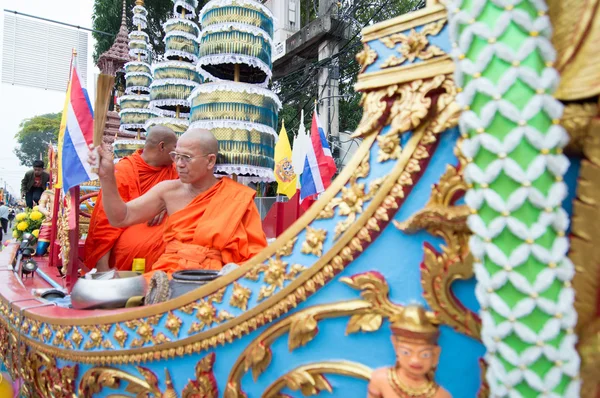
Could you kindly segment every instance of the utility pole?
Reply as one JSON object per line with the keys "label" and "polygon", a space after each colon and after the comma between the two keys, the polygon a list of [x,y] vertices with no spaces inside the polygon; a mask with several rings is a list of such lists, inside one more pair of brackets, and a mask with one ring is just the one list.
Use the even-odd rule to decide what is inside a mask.
{"label": "utility pole", "polygon": [[[340,141],[339,136],[339,63],[337,59],[328,65],[321,68],[318,74],[318,96],[317,100],[321,101],[320,116],[326,120],[321,120],[326,126],[332,146],[332,152],[339,152]],[[325,60],[339,52],[340,42],[338,35],[331,35],[319,43],[318,56],[319,61]],[[319,0],[318,16],[323,17],[330,16],[335,8],[336,0]]]}

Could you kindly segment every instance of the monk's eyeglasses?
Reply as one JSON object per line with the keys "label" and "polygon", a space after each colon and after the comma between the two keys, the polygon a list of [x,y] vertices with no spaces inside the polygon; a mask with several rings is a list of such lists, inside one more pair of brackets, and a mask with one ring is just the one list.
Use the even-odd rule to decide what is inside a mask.
{"label": "monk's eyeglasses", "polygon": [[193,159],[202,157],[206,157],[210,155],[211,154],[207,154],[195,156],[191,156],[183,154],[178,153],[175,151],[173,151],[169,153],[169,154],[173,162],[178,162],[176,161],[180,160],[185,164],[186,164],[190,163]]}

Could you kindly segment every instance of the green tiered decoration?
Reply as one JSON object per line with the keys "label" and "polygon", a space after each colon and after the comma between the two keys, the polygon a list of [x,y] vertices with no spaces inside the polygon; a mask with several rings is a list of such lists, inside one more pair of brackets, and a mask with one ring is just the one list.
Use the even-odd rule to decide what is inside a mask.
{"label": "green tiered decoration", "polygon": [[128,135],[134,135],[136,139],[116,139],[113,145],[116,159],[128,156],[145,145],[141,135],[145,132],[145,125],[148,119],[154,115],[149,108],[150,99],[149,95],[152,78],[150,67],[151,52],[148,35],[143,31],[147,26],[147,11],[142,0],[136,0],[136,4],[133,9],[133,23],[137,29],[129,34],[129,42],[130,54],[136,61],[128,62],[125,66],[126,89],[125,95],[119,98],[121,123],[120,130]]}
{"label": "green tiered decoration", "polygon": [[146,130],[155,125],[162,125],[172,128],[179,136],[189,128],[190,104],[188,99],[193,90],[203,82],[202,78],[194,66],[198,59],[198,37],[200,30],[196,24],[189,19],[196,17],[197,0],[177,0],[174,4],[175,17],[169,20],[163,25],[166,33],[164,40],[166,48],[165,55],[166,61],[154,64],[152,70],[153,81],[150,87],[150,107],[157,115],[146,123]]}
{"label": "green tiered decoration", "polygon": [[272,76],[271,52],[273,31],[273,16],[268,8],[254,0],[212,0],[205,5],[199,14],[203,30],[200,36],[199,58],[197,68],[203,78],[213,81],[197,87],[190,97],[191,105],[191,127],[210,129],[219,141],[219,156],[216,168],[216,173],[246,177],[246,181],[269,182],[274,180],[274,148],[277,135],[277,117],[281,104],[276,95],[265,88]]}
{"label": "green tiered decoration", "polygon": [[487,380],[493,397],[578,397],[580,388],[578,354],[575,348],[577,338],[573,331],[577,318],[574,306],[574,293],[571,283],[575,268],[567,256],[569,243],[566,233],[570,218],[561,206],[568,193],[562,178],[570,165],[562,150],[569,138],[559,123],[564,108],[552,95],[559,82],[558,72],[552,67],[556,55],[550,41],[551,27],[544,0],[454,0],[448,2],[450,37],[455,42],[456,83],[461,91],[456,100],[464,109],[460,119],[460,126],[464,139],[462,151],[468,162],[464,175],[470,186],[465,198],[473,213],[467,222],[474,234],[470,241],[470,248],[474,257],[477,281],[476,296],[481,305],[482,339],[487,349]]}

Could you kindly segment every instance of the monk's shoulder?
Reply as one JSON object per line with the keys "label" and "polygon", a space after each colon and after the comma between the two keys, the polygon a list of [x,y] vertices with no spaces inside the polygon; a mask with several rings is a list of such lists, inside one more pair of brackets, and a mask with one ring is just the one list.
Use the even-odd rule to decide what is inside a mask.
{"label": "monk's shoulder", "polygon": [[178,189],[183,186],[182,185],[181,181],[178,179],[175,179],[171,180],[165,180],[160,182],[155,186],[159,189],[165,191],[173,191]]}
{"label": "monk's shoulder", "polygon": [[256,191],[246,186],[234,181],[229,178],[225,177],[222,179],[223,183],[226,190],[232,193],[236,193],[242,196],[255,197]]}

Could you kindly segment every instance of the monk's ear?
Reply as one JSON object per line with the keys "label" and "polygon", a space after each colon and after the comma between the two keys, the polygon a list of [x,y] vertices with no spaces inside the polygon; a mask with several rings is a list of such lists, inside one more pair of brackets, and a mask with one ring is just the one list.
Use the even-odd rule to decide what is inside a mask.
{"label": "monk's ear", "polygon": [[217,156],[216,154],[209,154],[208,156],[208,160],[209,162],[208,167],[212,169],[215,165],[216,164]]}

